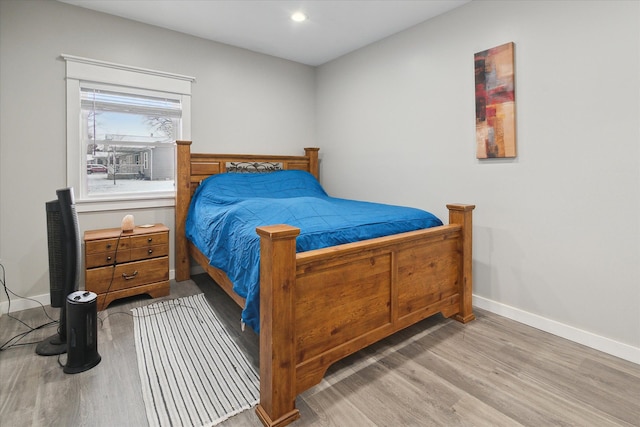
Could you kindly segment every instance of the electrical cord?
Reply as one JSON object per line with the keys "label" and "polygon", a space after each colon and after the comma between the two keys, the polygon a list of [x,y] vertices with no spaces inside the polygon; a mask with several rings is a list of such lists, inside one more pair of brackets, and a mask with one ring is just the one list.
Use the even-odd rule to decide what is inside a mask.
{"label": "electrical cord", "polygon": [[[172,299],[156,301],[151,302],[148,306],[140,306],[155,311],[142,315],[138,315],[122,311],[117,311],[109,313],[105,316],[98,319],[102,329],[104,320],[113,315],[118,314],[122,314],[134,318],[143,318],[155,316],[164,313],[168,312],[178,307],[189,308],[193,310],[197,310],[197,308],[183,303],[177,299]],[[198,317],[198,319],[201,323],[203,320]]]}
{"label": "electrical cord", "polygon": [[[38,330],[58,324],[59,326],[59,321],[52,318],[46,310],[45,306],[40,302],[32,298],[22,296],[17,294],[9,289],[6,283],[6,275],[4,266],[0,264],[2,275],[0,281],[8,300],[7,316],[25,326],[28,330],[12,337],[0,346],[0,352],[15,347],[37,344],[41,341],[21,343],[21,340],[31,333]],[[11,300],[10,294],[22,299],[33,301],[40,305],[45,315],[50,321],[35,327],[31,326],[14,316],[10,314]],[[112,315],[117,314],[122,314],[127,315],[133,318],[140,318],[149,317],[164,313],[179,307],[190,308],[196,311],[196,307],[184,304],[177,299],[172,299],[163,301],[156,301],[154,305],[158,304],[158,307],[148,307],[148,309],[156,311],[143,315],[137,315],[121,311],[112,312],[103,317],[98,316],[102,329],[105,320]],[[115,275],[115,269],[117,262],[117,253],[122,232],[118,237],[114,259],[112,274],[109,285],[105,293],[103,303],[105,302],[112,286]],[[58,364],[63,367],[65,366],[60,362],[60,355],[58,355]]]}
{"label": "electrical cord", "polygon": [[[112,264],[111,264],[113,268],[109,284],[105,293],[103,297],[103,304],[104,304],[113,284],[115,276],[115,272],[117,264],[117,258],[119,247],[119,243],[124,232],[120,231],[116,243],[116,248],[114,254],[114,260]],[[166,312],[174,308],[172,307],[163,307],[162,310],[155,313],[150,313],[146,315],[136,315],[129,313],[120,311],[109,313],[102,317],[98,316],[98,320],[99,320],[102,328],[103,322],[110,316],[114,314],[122,314],[127,315],[133,317],[148,317]],[[180,302],[176,302],[173,306],[180,306],[195,309],[195,307],[187,306]],[[158,301],[155,303],[163,305],[166,302],[173,302],[178,300],[173,299],[166,301]]]}
{"label": "electrical cord", "polygon": [[[2,277],[0,281],[8,300],[7,316],[12,319],[13,319],[28,328],[28,330],[18,334],[8,340],[0,346],[0,351],[3,351],[13,347],[37,344],[38,342],[19,343],[20,341],[30,333],[59,323],[59,321],[52,318],[48,313],[42,303],[32,298],[24,297],[17,294],[9,289],[6,283],[6,274],[5,267],[0,263],[0,267],[2,271]],[[46,317],[50,319],[50,321],[35,327],[31,326],[10,314],[11,302],[10,294],[16,296],[16,297],[33,301],[40,305]]]}
{"label": "electrical cord", "polygon": [[[104,293],[102,306],[106,303],[106,299],[109,293],[114,281],[116,267],[117,265],[117,259],[119,247],[119,243],[121,239],[123,233],[124,232],[120,231],[116,243],[116,247],[115,249],[113,263],[111,264],[113,268],[109,284],[105,293]],[[86,283],[85,286],[86,288]]]}

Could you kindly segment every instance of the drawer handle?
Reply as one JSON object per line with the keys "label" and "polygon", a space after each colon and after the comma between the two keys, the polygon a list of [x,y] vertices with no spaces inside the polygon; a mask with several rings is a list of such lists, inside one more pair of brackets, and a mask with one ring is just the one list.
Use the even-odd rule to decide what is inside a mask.
{"label": "drawer handle", "polygon": [[152,248],[151,250],[150,248],[148,251],[148,254],[152,254],[153,252]]}
{"label": "drawer handle", "polygon": [[112,257],[111,256],[107,256],[106,260],[107,258],[107,261],[111,261],[112,259]]}
{"label": "drawer handle", "polygon": [[136,277],[138,273],[137,269],[136,271],[132,272],[134,273],[130,275],[125,274],[127,273],[122,273],[122,277],[126,280],[130,280]]}
{"label": "drawer handle", "polygon": [[149,237],[148,240],[149,243],[153,241],[153,238]]}
{"label": "drawer handle", "polygon": [[105,248],[110,249],[112,245],[110,243],[105,246],[107,247]]}

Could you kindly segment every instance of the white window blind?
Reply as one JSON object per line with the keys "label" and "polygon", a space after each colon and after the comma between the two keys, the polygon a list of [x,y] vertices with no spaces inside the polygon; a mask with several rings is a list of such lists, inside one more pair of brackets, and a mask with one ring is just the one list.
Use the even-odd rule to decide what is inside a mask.
{"label": "white window blind", "polygon": [[181,103],[178,99],[160,98],[156,97],[139,95],[131,93],[115,92],[88,87],[81,87],[81,106],[83,109],[100,111],[115,111],[133,114],[153,116],[158,115],[170,117],[182,117],[182,112]]}

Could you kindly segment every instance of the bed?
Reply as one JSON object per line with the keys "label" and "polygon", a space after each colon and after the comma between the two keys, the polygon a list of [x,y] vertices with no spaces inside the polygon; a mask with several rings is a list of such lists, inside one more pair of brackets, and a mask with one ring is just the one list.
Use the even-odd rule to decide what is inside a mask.
{"label": "bed", "polygon": [[[297,251],[297,240],[304,240],[299,228],[285,224],[272,224],[255,227],[259,244],[260,402],[255,412],[265,426],[285,426],[300,417],[294,403],[297,395],[319,383],[331,364],[406,327],[437,313],[465,323],[475,319],[472,310],[472,205],[448,204],[449,224],[436,226],[305,251]],[[176,281],[189,280],[192,257],[234,301],[244,309],[248,300],[234,290],[234,283],[224,271],[211,265],[211,260],[187,236],[187,223],[192,196],[207,177],[233,171],[305,171],[318,179],[318,148],[305,148],[305,154],[300,156],[209,154],[191,153],[191,141],[178,141],[175,250],[176,254]]]}

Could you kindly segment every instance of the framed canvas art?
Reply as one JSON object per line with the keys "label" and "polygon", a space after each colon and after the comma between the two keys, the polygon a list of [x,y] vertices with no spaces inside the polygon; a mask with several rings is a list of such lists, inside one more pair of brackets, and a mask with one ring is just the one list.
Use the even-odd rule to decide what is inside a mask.
{"label": "framed canvas art", "polygon": [[496,158],[511,158],[516,156],[515,105],[514,78],[514,43],[510,42],[475,54],[475,92],[476,114],[476,154],[477,159]]}

